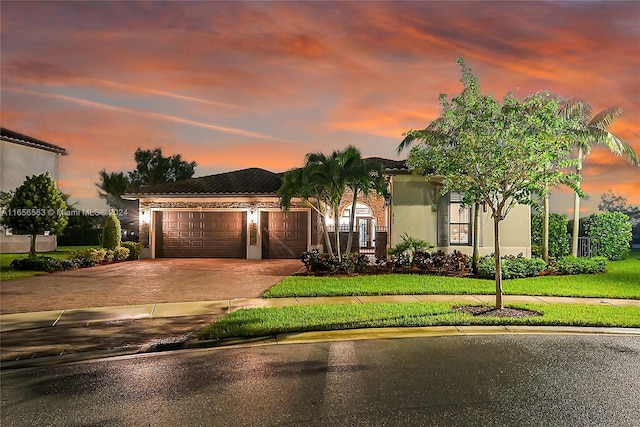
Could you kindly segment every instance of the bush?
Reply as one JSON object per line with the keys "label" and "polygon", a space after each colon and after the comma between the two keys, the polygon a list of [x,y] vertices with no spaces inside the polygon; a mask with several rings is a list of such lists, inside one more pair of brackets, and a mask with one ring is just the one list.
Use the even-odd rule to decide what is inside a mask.
{"label": "bush", "polygon": [[97,248],[90,248],[88,249],[80,250],[72,252],[70,258],[73,259],[78,260],[86,266],[93,266],[106,260],[107,250],[103,248],[95,249]]}
{"label": "bush", "polygon": [[74,269],[79,267],[81,265],[73,260],[63,260],[55,258],[41,256],[34,259],[26,258],[15,259],[10,262],[10,267],[15,270],[28,271],[42,271],[51,272]]}
{"label": "bush", "polygon": [[121,246],[128,249],[129,250],[129,254],[127,258],[127,260],[134,260],[138,259],[138,258],[142,252],[143,246],[141,243],[137,242],[126,241],[121,243]]}
{"label": "bush", "polygon": [[316,248],[303,253],[301,259],[308,272],[324,272],[332,274],[343,273],[351,274],[352,273],[359,273],[365,271],[370,262],[366,255],[354,253],[344,254],[341,262],[337,256],[332,256],[325,253],[320,253]]}
{"label": "bush", "polygon": [[414,253],[408,251],[402,252],[396,255],[391,255],[388,263],[393,271],[427,274],[436,274],[440,275],[447,274],[456,274],[465,273],[470,271],[470,260],[468,256],[458,251],[447,253],[441,250],[433,252],[419,250]]}
{"label": "bush", "polygon": [[120,222],[116,215],[113,209],[110,213],[103,226],[102,247],[111,250],[113,250],[119,246],[121,242],[121,227]]}
{"label": "bush", "polygon": [[400,237],[402,238],[402,242],[389,249],[389,255],[396,256],[405,253],[411,258],[416,252],[423,251],[436,247],[427,241],[411,237],[407,233],[403,233]]}
{"label": "bush", "polygon": [[572,275],[579,274],[591,274],[603,272],[606,270],[607,260],[605,257],[580,258],[572,256],[567,256],[557,260],[556,267],[560,273]]}
{"label": "bush", "polygon": [[121,246],[122,247],[117,247],[113,252],[113,259],[116,261],[124,261],[128,259],[129,257],[130,250],[128,248]]}
{"label": "bush", "polygon": [[[502,257],[502,279],[508,279],[530,277],[535,277],[545,270],[547,266],[543,259],[537,258],[525,258],[521,254],[516,257],[511,255]],[[481,257],[478,267],[478,277],[490,279],[495,277],[495,259],[494,255]]]}
{"label": "bush", "polygon": [[591,256],[603,256],[612,261],[626,259],[630,252],[630,242],[632,238],[632,227],[628,216],[620,212],[606,212],[591,215],[585,222],[585,234],[591,239],[592,251]]}
{"label": "bush", "polygon": [[[566,215],[556,214],[550,214],[549,221],[549,256],[557,259],[570,253],[570,236],[568,232],[568,221]],[[531,235],[532,253],[536,256],[542,257],[542,233],[543,213],[531,215]]]}

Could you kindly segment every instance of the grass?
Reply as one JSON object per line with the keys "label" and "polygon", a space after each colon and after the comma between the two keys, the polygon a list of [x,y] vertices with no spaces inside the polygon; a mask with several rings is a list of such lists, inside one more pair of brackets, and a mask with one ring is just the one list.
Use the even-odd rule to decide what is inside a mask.
{"label": "grass", "polygon": [[[340,277],[290,276],[267,291],[263,296],[269,298],[307,296],[391,295],[412,294],[495,294],[495,282],[491,280],[418,275],[394,274]],[[640,299],[640,250],[635,249],[626,260],[609,262],[606,273],[587,275],[547,276],[522,279],[503,280],[503,292],[507,295],[534,295],[584,297],[621,298]]]}
{"label": "grass", "polygon": [[509,325],[619,327],[640,327],[640,307],[627,306],[623,307],[606,306],[557,304],[546,305],[538,304],[525,304],[509,305],[508,308],[520,308],[540,312],[541,316],[521,318],[489,317],[478,316],[452,311],[459,303],[376,303],[372,304],[290,306],[275,308],[266,308],[244,309],[233,312],[199,332],[199,339],[216,339],[238,337],[259,337],[291,332],[322,331],[362,328],[439,326],[444,325]]}
{"label": "grass", "polygon": [[[15,271],[10,268],[10,262],[14,259],[24,258],[28,257],[29,253],[9,254],[2,253],[0,256],[0,281],[12,280],[15,279],[36,276],[34,275],[49,274],[41,271]],[[38,256],[45,256],[55,258],[65,259],[69,257],[71,251],[97,247],[96,246],[59,246],[56,251],[40,253],[38,253]]]}

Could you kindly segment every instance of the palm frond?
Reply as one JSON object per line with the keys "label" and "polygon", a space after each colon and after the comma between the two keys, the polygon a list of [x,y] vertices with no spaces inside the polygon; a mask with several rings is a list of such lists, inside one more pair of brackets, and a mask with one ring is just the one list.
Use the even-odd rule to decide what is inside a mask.
{"label": "palm frond", "polygon": [[623,111],[621,107],[613,106],[615,107],[610,107],[600,112],[593,117],[589,122],[589,126],[596,126],[605,129],[609,127],[622,113]]}

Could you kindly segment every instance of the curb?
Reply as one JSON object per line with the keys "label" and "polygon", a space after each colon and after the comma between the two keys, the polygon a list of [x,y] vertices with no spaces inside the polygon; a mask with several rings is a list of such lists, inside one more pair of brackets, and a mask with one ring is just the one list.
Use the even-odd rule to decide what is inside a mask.
{"label": "curb", "polygon": [[233,338],[213,340],[197,340],[165,342],[137,347],[123,347],[112,349],[20,360],[10,361],[0,363],[0,370],[5,370],[51,366],[61,364],[81,362],[97,359],[150,354],[180,350],[191,350],[221,348],[237,348],[250,347],[353,340],[394,339],[425,337],[495,335],[597,335],[620,336],[640,336],[640,328],[549,326],[434,326],[429,327],[377,328],[287,333],[249,338]]}

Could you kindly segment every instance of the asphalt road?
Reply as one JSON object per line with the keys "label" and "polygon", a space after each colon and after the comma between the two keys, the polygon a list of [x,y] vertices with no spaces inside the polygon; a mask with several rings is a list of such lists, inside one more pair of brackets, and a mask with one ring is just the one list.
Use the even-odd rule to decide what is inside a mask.
{"label": "asphalt road", "polygon": [[369,340],[187,351],[110,359],[51,367],[5,371],[1,373],[1,416],[2,426],[307,426],[395,426],[399,425],[422,426],[640,426],[640,341],[637,337],[540,335],[491,335]]}

